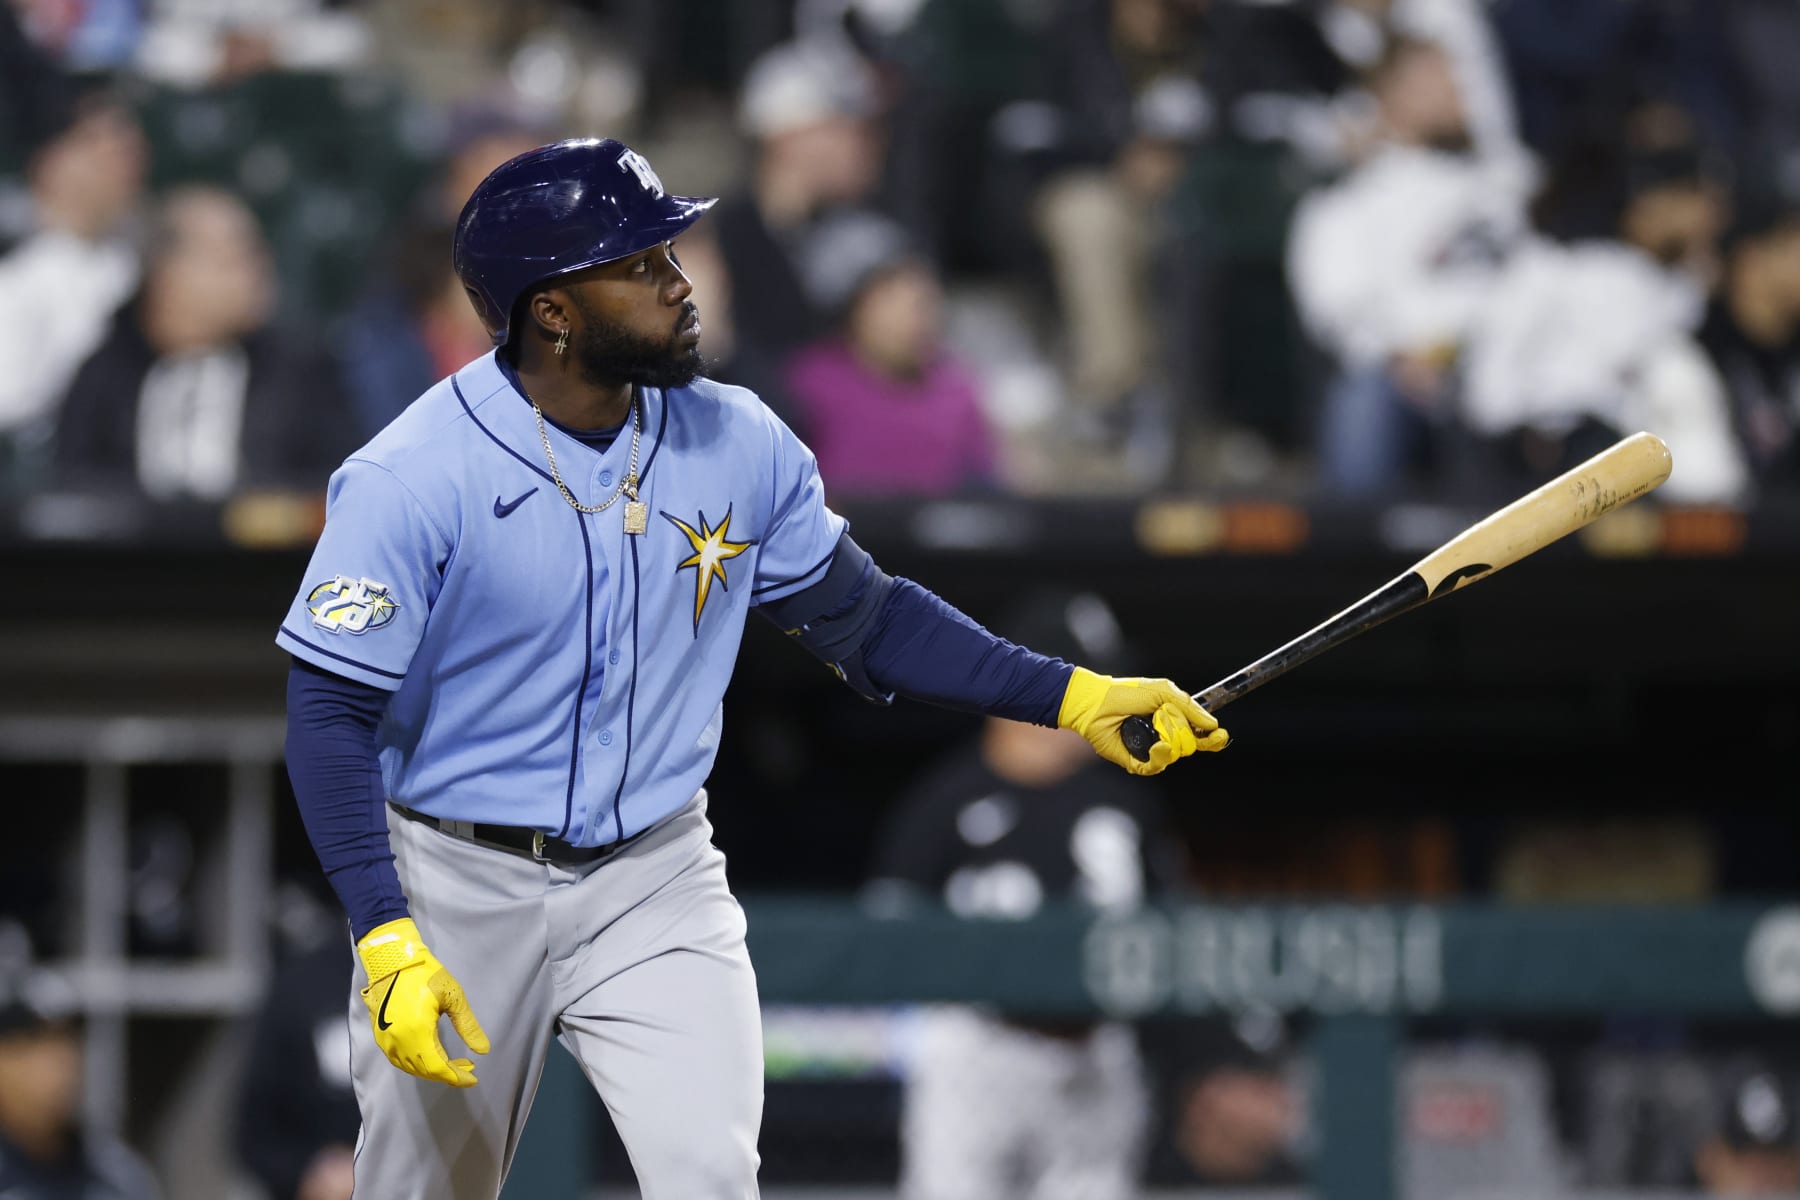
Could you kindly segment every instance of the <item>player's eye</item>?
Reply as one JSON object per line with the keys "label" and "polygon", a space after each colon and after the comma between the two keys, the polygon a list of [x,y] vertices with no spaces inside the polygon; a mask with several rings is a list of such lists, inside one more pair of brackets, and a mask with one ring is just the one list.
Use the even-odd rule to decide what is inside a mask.
{"label": "player's eye", "polygon": [[633,274],[646,274],[649,270],[649,262],[647,257],[639,260],[633,265],[632,270]]}

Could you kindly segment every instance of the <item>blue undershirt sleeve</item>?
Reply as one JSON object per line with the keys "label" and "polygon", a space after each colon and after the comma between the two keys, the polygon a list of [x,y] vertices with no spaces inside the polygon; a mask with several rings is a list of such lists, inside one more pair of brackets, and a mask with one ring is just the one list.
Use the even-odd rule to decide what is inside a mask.
{"label": "blue undershirt sleeve", "polygon": [[378,925],[410,915],[395,867],[385,819],[385,792],[376,749],[376,731],[392,693],[327,672],[296,657],[290,669],[287,691],[286,765],[306,832],[325,875],[349,917],[353,935],[358,939]]}
{"label": "blue undershirt sleeve", "polygon": [[861,655],[869,678],[888,690],[939,706],[1001,717],[1056,728],[1062,702],[1074,665],[1059,658],[1050,658],[997,636],[930,591],[905,578],[894,578],[880,611],[868,627],[861,642]]}
{"label": "blue undershirt sleeve", "polygon": [[996,636],[928,590],[908,580],[886,575],[846,532],[841,535],[823,576],[803,589],[755,609],[827,664],[853,691],[884,705],[897,694],[935,705],[1055,727],[1073,665],[1057,658],[1049,658]]}

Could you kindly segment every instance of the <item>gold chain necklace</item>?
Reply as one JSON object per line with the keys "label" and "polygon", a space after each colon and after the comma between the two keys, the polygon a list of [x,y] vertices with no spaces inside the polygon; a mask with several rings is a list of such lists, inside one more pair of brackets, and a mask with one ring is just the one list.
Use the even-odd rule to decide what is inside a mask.
{"label": "gold chain necklace", "polygon": [[546,454],[552,478],[567,503],[579,513],[594,514],[606,511],[623,495],[629,498],[624,511],[624,529],[627,534],[643,534],[647,528],[647,506],[639,501],[637,487],[641,424],[638,400],[635,391],[631,403],[632,434],[628,470],[610,497],[598,505],[590,506],[581,504],[574,496],[561,477],[543,415],[537,401],[530,397],[541,441]]}

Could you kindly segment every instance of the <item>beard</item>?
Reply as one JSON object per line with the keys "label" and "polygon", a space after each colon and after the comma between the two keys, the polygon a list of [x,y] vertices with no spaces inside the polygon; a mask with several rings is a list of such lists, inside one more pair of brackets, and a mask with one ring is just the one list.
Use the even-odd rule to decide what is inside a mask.
{"label": "beard", "polygon": [[685,304],[667,336],[659,339],[643,337],[598,320],[576,299],[584,318],[582,335],[570,347],[583,379],[596,386],[613,386],[623,383],[662,389],[684,387],[700,376],[708,366],[697,344],[683,347],[677,334],[698,311],[691,303]]}

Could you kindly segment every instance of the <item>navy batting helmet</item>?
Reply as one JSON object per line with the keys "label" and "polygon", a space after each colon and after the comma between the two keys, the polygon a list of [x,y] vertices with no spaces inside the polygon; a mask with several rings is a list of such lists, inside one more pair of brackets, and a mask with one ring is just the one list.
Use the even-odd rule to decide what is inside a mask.
{"label": "navy batting helmet", "polygon": [[716,199],[669,195],[644,157],[615,139],[569,139],[536,148],[499,165],[476,187],[461,212],[454,237],[453,266],[496,346],[508,342],[514,305],[530,288],[551,278],[631,255],[675,237],[715,203]]}

